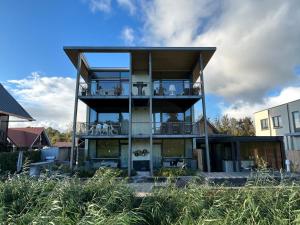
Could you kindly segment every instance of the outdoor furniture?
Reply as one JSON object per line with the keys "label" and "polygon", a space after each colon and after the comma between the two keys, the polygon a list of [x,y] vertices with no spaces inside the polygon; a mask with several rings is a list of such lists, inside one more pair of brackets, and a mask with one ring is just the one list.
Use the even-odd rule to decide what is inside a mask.
{"label": "outdoor furniture", "polygon": [[169,95],[174,96],[172,95],[176,95],[176,88],[174,84],[170,84],[169,87]]}
{"label": "outdoor furniture", "polygon": [[96,125],[96,132],[97,134],[101,134],[102,129],[103,125],[99,123]]}
{"label": "outdoor furniture", "polygon": [[100,134],[103,135],[109,135],[109,125],[106,123],[104,123],[102,127],[101,132]]}
{"label": "outdoor furniture", "polygon": [[96,126],[94,125],[90,125],[90,127],[88,133],[90,135],[94,135],[96,130]]}
{"label": "outdoor furniture", "polygon": [[54,164],[54,160],[50,160],[52,161],[47,161],[32,163],[30,164],[30,168],[29,175],[32,176],[39,176],[40,174],[41,169],[42,167],[46,167],[50,170],[53,164]]}
{"label": "outdoor furniture", "polygon": [[132,85],[135,87],[137,87],[138,91],[138,95],[141,96],[143,95],[143,88],[147,86],[148,85],[143,82],[136,82],[136,83]]}

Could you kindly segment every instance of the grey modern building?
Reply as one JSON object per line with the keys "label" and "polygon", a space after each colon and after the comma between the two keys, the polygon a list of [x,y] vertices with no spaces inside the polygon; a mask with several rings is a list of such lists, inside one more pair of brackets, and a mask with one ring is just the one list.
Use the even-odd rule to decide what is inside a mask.
{"label": "grey modern building", "polygon": [[[78,154],[71,154],[71,166],[81,160],[95,168],[105,166],[111,167],[128,168],[129,176],[133,168],[137,171],[149,171],[149,174],[153,174],[153,170],[163,167],[193,166],[192,157],[193,151],[196,147],[195,138],[203,137],[207,146],[208,141],[204,90],[203,71],[216,49],[212,47],[64,47],[64,50],[77,70],[75,97],[74,120],[73,127],[74,133],[72,149],[73,153],[78,152]],[[92,53],[96,54],[107,53],[121,53],[128,54],[129,60],[129,66],[125,68],[94,67],[89,65],[86,55]],[[81,101],[87,105],[87,113],[86,122],[77,121],[77,115],[78,101]],[[196,120],[194,113],[194,108],[197,101],[201,105],[204,122],[202,127]],[[209,151],[208,146],[205,151]],[[207,170],[210,170],[209,164]]]}

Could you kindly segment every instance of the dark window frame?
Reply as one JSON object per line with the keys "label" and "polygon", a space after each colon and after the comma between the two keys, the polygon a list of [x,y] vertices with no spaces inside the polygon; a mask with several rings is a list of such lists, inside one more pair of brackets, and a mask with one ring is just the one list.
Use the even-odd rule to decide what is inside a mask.
{"label": "dark window frame", "polygon": [[267,117],[266,119],[261,119],[260,122],[261,126],[261,130],[268,130],[269,129],[269,125]]}
{"label": "dark window frame", "polygon": [[[295,114],[298,114],[298,117],[299,117],[300,117],[300,112],[298,111],[294,111],[292,112],[293,124],[295,132],[300,132],[300,127],[296,127],[296,119]],[[299,118],[298,119],[300,119],[300,118]]]}
{"label": "dark window frame", "polygon": [[272,117],[273,127],[273,128],[278,129],[278,128],[282,128],[282,119],[281,115],[277,116]]}

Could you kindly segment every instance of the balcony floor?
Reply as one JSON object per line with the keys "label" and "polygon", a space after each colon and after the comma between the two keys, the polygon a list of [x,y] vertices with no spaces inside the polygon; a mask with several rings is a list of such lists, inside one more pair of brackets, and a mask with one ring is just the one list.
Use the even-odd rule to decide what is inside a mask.
{"label": "balcony floor", "polygon": [[79,99],[91,108],[97,111],[98,112],[128,112],[129,110],[129,100],[128,96],[102,96],[102,98],[99,98],[99,96],[86,96],[82,97],[79,97]]}

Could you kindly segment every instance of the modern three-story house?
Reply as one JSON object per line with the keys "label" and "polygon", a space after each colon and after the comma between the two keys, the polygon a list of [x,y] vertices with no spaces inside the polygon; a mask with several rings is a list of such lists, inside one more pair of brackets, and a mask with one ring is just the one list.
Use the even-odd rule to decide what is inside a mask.
{"label": "modern three-story house", "polygon": [[[64,47],[64,50],[77,70],[76,90],[73,127],[74,132],[72,152],[79,152],[83,149],[83,155],[79,154],[74,158],[71,153],[71,166],[81,157],[94,168],[105,166],[110,167],[127,168],[130,176],[132,169],[138,171],[149,171],[149,174],[153,174],[153,170],[163,167],[192,167],[192,151],[196,148],[194,139],[198,137],[205,137],[208,143],[205,104],[203,71],[216,49],[212,47]],[[120,53],[128,54],[130,63],[127,68],[91,67],[85,55],[91,53],[95,54]],[[78,101],[81,101],[87,105],[87,114],[85,122],[77,121],[77,115]],[[204,125],[202,126],[195,120],[194,107],[197,102],[201,102]],[[208,159],[210,154],[205,154]]]}

